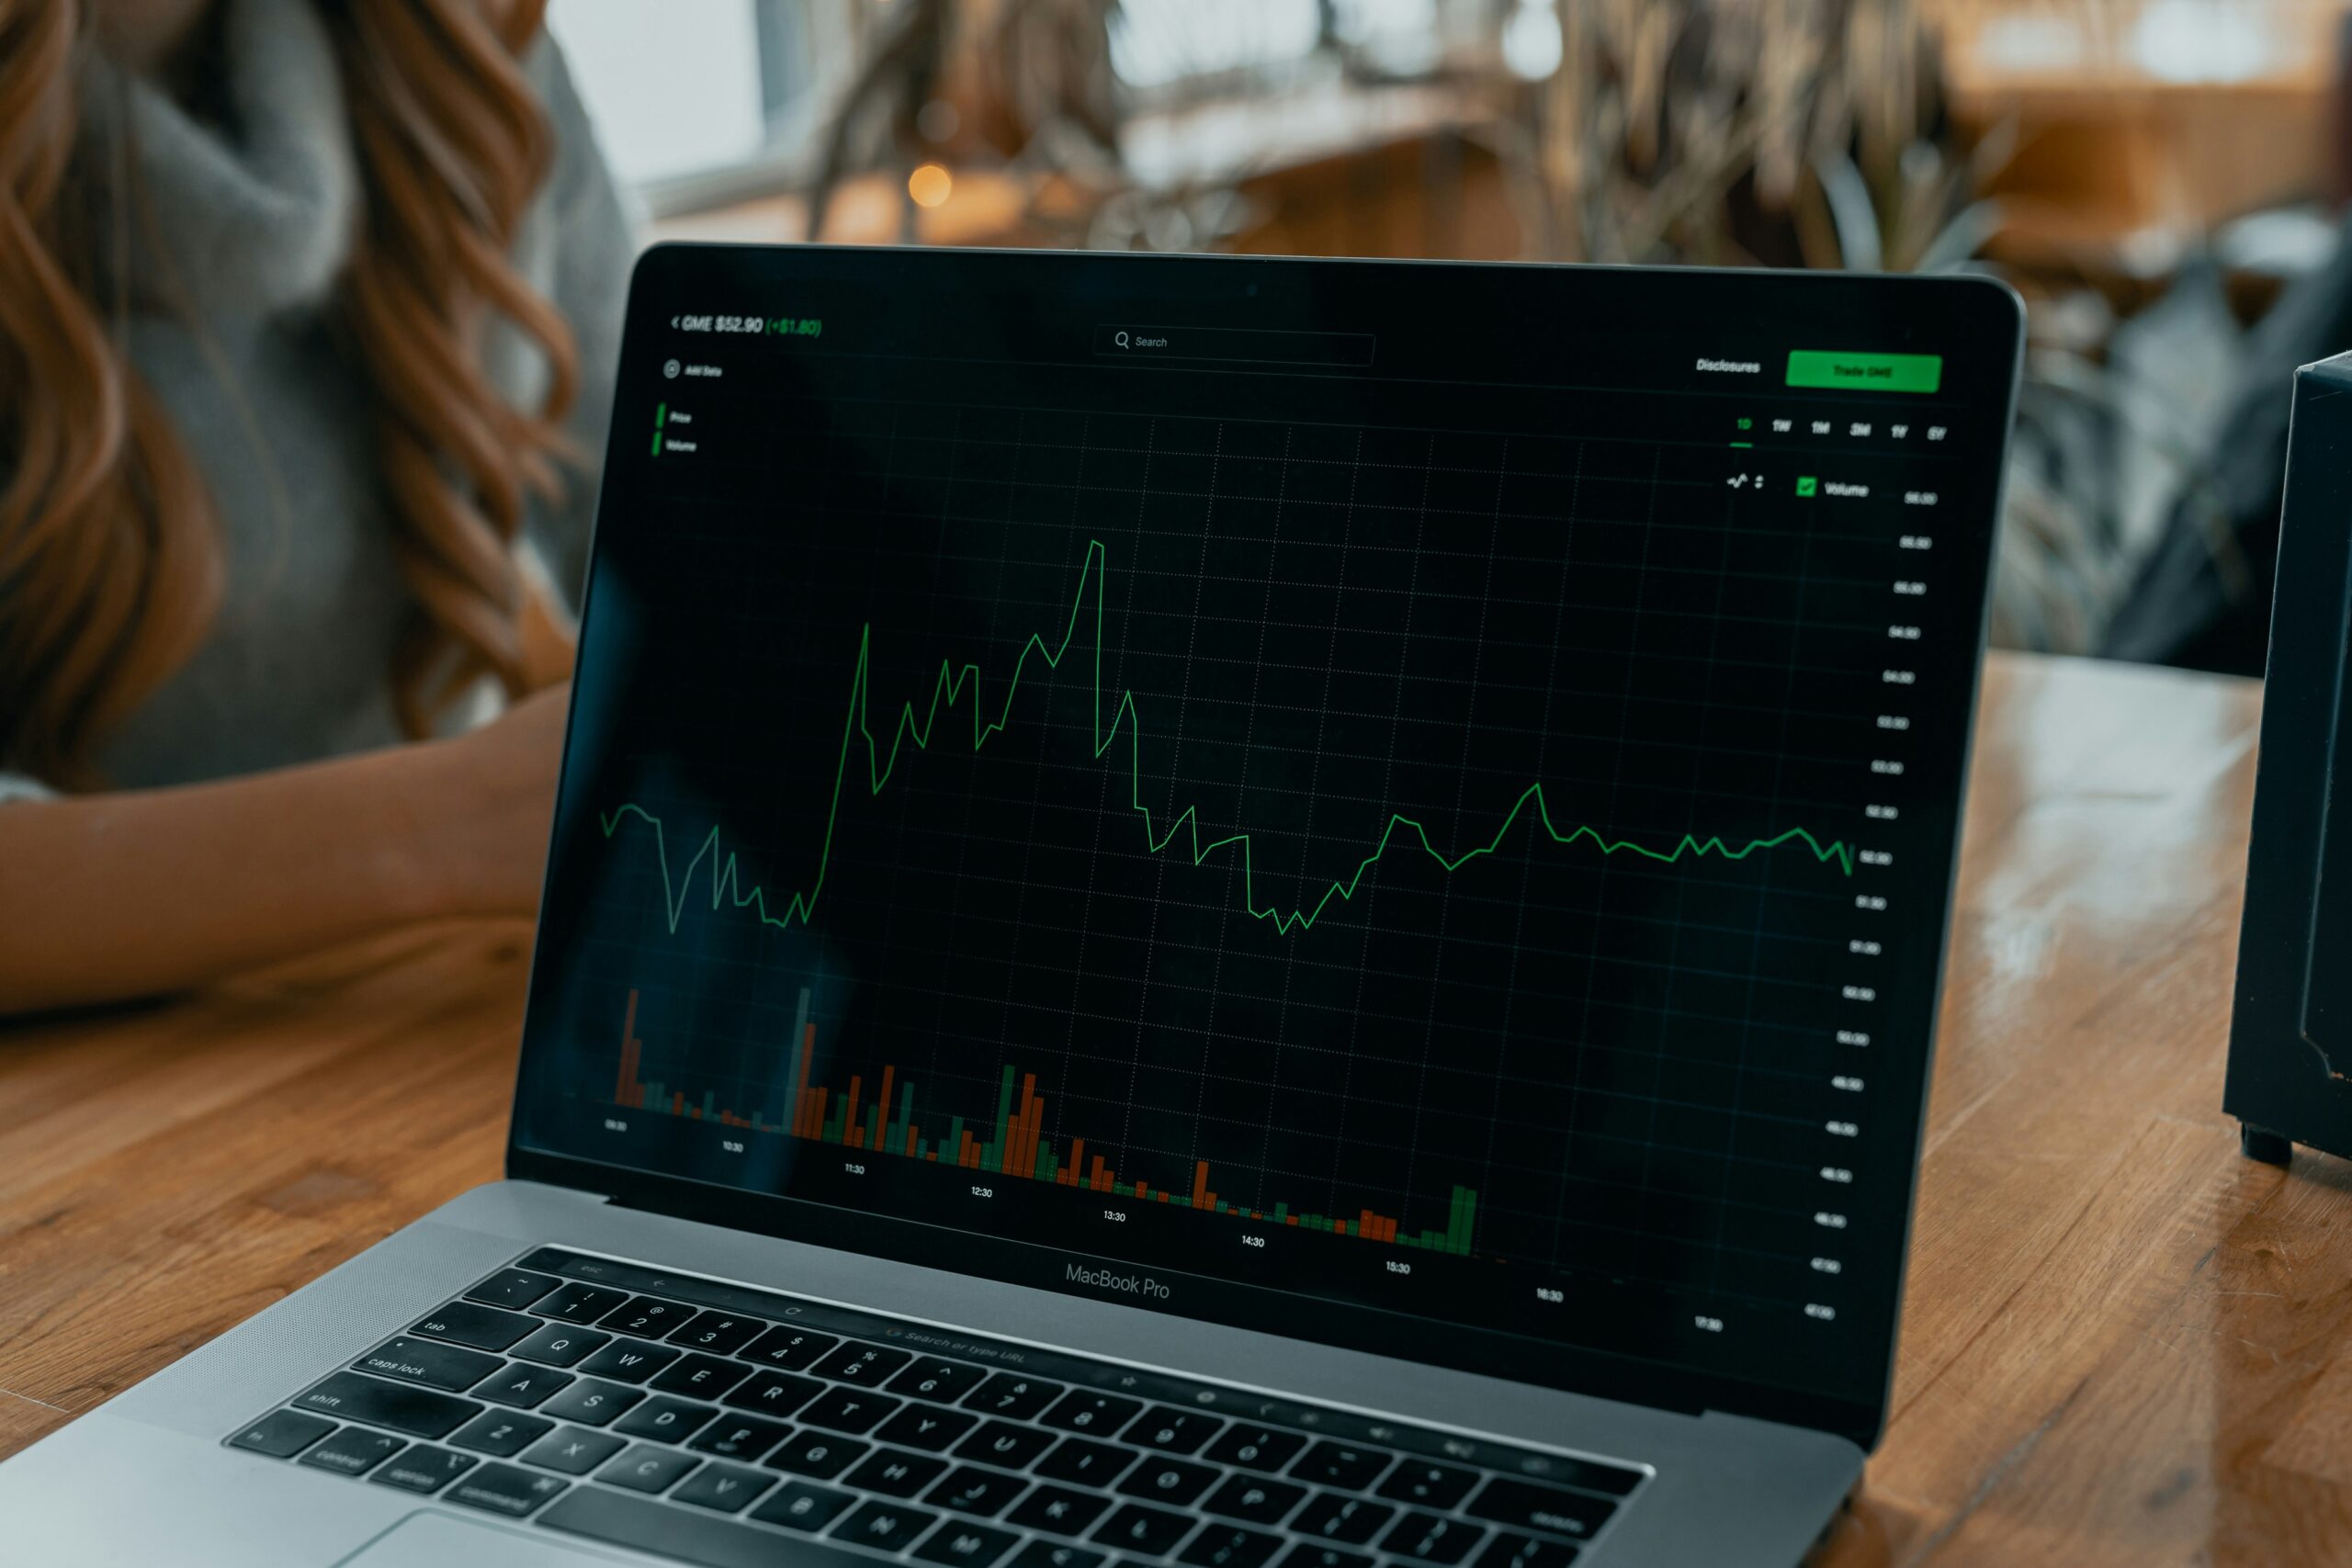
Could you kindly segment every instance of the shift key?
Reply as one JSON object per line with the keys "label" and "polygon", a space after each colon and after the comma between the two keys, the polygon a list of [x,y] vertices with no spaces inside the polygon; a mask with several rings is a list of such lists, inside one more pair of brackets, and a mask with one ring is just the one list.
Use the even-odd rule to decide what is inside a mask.
{"label": "shift key", "polygon": [[407,1384],[391,1382],[349,1371],[331,1375],[292,1402],[295,1407],[426,1438],[441,1438],[485,1408],[479,1403]]}
{"label": "shift key", "polygon": [[355,1361],[355,1369],[380,1376],[452,1392],[472,1387],[504,1365],[500,1357],[430,1340],[402,1337],[393,1338]]}

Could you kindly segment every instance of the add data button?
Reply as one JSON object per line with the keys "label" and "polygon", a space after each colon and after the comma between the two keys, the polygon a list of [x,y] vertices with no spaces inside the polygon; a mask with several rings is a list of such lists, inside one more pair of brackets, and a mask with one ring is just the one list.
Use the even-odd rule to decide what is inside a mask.
{"label": "add data button", "polygon": [[1830,388],[1928,394],[1939,390],[1941,364],[1940,355],[1857,353],[1825,351],[1791,351],[1788,361],[1786,385],[1798,388]]}

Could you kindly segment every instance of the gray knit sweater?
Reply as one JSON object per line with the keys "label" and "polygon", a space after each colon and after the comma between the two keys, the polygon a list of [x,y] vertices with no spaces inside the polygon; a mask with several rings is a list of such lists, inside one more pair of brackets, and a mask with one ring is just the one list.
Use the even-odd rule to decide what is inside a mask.
{"label": "gray knit sweater", "polygon": [[[407,603],[375,473],[368,388],[331,331],[331,295],[353,243],[362,194],[335,68],[314,0],[226,0],[222,126],[194,120],[164,95],[93,58],[83,79],[85,168],[130,172],[153,228],[105,264],[107,295],[119,288],[130,302],[129,354],[172,418],[209,480],[226,548],[226,599],[208,643],[100,753],[100,766],[121,787],[153,786],[252,772],[388,743],[399,737],[390,701],[389,659]],[[557,132],[560,153],[514,249],[515,264],[569,318],[578,341],[582,389],[570,430],[582,452],[602,454],[632,240],[622,204],[556,48],[543,41],[527,65]],[[571,473],[560,504],[535,506],[526,522],[529,552],[570,597],[582,581],[595,492],[594,473]],[[546,367],[515,333],[492,342],[490,370],[508,397],[526,404],[544,389]],[[38,792],[38,783],[0,773],[0,797]]]}

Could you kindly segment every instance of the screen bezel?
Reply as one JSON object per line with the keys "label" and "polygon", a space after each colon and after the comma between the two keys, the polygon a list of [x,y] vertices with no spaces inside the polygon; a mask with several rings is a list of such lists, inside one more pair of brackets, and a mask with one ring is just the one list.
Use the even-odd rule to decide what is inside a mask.
{"label": "screen bezel", "polygon": [[[1981,400],[1981,417],[1971,421],[1972,457],[1998,465],[2005,456],[2022,359],[2023,304],[2007,286],[1978,275],[1935,278],[1725,270],[1548,265],[1544,264],[1110,255],[1091,253],[828,247],[814,250],[831,267],[847,256],[939,271],[938,289],[954,289],[958,276],[1002,288],[1008,267],[1032,267],[1038,287],[1114,306],[1127,278],[1139,295],[1166,295],[1170,269],[1193,269],[1204,292],[1276,281],[1284,292],[1311,291],[1324,269],[1346,269],[1358,288],[1368,270],[1397,290],[1400,304],[1425,306],[1426,290],[1453,288],[1455,309],[1506,309],[1506,289],[1563,287],[1590,292],[1574,304],[1603,321],[1638,321],[1662,305],[1682,327],[1702,315],[1736,324],[1827,310],[1864,324],[1873,342],[1911,341],[1927,323],[1951,350],[1954,391]],[[1433,1320],[1317,1298],[1315,1333],[1303,1333],[1293,1295],[1226,1279],[1167,1270],[1187,1281],[1181,1301],[1137,1307],[1671,1410],[1719,1411],[1837,1433],[1871,1449],[1884,1427],[1936,1041],[1932,1013],[1924,1042],[1898,1242],[1902,1249],[1879,1334],[1860,1348],[1884,1360],[1876,1400],[1856,1401],[1454,1323],[1440,1335],[1409,1332]],[[525,1145],[519,1114],[509,1116],[506,1175],[598,1193],[632,1208],[819,1246],[1066,1292],[1060,1270],[1078,1252],[748,1190]],[[686,283],[724,298],[730,285],[785,280],[811,247],[669,243],[646,251],[633,276],[617,376],[623,388],[653,372],[657,322],[646,310]],[[1959,835],[1956,828],[1935,935],[1932,992],[1939,1002],[1948,954]],[[1973,733],[1985,630],[1980,615],[1963,707]],[[597,529],[614,516],[616,465],[606,462]],[[1955,793],[1963,802],[1970,745],[1962,740]],[[526,1017],[514,1109],[530,1066]],[[1984,531],[1988,547],[2002,492],[1996,479]],[[595,612],[592,592],[582,607],[583,643]],[[1992,549],[1985,548],[1984,601],[1988,609]],[[554,956],[535,949],[533,971]]]}

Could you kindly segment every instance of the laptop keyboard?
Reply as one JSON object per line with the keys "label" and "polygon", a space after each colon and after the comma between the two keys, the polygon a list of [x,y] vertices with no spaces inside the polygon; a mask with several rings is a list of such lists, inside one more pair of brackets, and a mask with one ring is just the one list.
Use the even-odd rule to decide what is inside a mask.
{"label": "laptop keyboard", "polygon": [[1567,1568],[1648,1475],[1629,1464],[1530,1449],[939,1329],[904,1320],[548,1247],[493,1275],[224,1439],[231,1447],[586,1539],[710,1568],[789,1563],[868,1568],[876,1556],[962,1568],[1130,1568],[1159,1562],[1201,1568]]}

